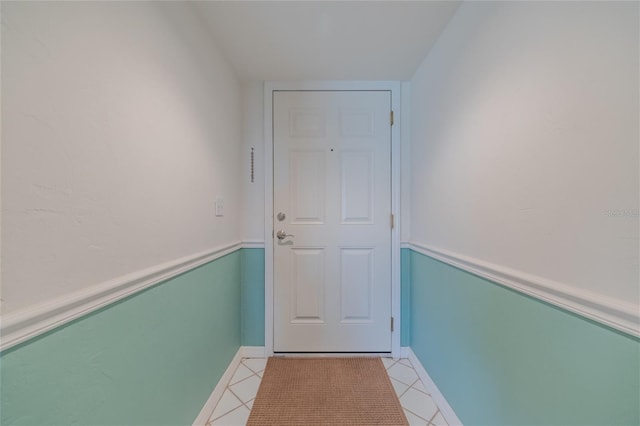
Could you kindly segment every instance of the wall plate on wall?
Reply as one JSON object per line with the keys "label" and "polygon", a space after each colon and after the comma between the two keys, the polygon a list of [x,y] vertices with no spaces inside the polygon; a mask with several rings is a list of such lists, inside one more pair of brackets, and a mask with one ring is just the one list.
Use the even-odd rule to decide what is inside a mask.
{"label": "wall plate on wall", "polygon": [[224,203],[222,198],[217,198],[215,202],[215,214],[217,217],[221,217],[224,216]]}

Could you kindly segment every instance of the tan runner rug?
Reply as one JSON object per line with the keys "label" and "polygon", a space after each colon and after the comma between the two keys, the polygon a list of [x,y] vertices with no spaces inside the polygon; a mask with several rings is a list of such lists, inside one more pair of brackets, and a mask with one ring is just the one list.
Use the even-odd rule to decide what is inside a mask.
{"label": "tan runner rug", "polygon": [[247,425],[253,426],[328,425],[352,425],[371,426],[375,425],[396,426],[409,425],[380,358],[293,358],[271,357],[268,361]]}

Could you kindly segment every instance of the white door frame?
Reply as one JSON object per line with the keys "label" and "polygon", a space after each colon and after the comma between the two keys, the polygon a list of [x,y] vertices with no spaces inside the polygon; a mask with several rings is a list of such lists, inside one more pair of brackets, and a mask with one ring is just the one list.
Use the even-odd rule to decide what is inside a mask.
{"label": "white door frame", "polygon": [[264,153],[265,163],[265,272],[265,356],[273,356],[274,317],[273,246],[273,108],[272,92],[279,90],[332,90],[336,91],[345,90],[360,90],[364,91],[387,90],[391,92],[391,107],[394,112],[394,124],[391,128],[391,156],[392,160],[391,169],[391,209],[395,219],[395,225],[392,230],[391,239],[392,262],[391,267],[392,288],[391,301],[391,310],[394,321],[394,330],[392,334],[392,356],[396,358],[400,357],[401,311],[400,254],[400,171],[401,139],[400,124],[401,86],[400,82],[390,81],[313,81],[277,82],[269,81],[264,83],[264,133],[265,149]]}

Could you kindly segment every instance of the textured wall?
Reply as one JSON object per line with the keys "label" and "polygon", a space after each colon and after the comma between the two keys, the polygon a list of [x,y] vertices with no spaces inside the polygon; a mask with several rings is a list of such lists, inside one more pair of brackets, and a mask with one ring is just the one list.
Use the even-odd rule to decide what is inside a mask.
{"label": "textured wall", "polygon": [[607,297],[639,307],[639,143],[639,3],[632,2],[468,2],[460,8],[412,80],[412,125],[411,130],[412,186],[411,237],[412,241],[550,280],[597,299]]}
{"label": "textured wall", "polygon": [[[2,2],[2,314],[10,314],[139,270],[240,240],[240,189],[238,168],[241,139],[241,96],[238,81],[187,3],[167,2]],[[214,217],[215,197],[224,198],[225,217]]]}

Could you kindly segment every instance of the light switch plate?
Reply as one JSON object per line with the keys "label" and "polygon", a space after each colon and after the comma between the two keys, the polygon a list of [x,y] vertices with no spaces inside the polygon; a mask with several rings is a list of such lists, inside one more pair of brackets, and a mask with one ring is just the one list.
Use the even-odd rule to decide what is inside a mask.
{"label": "light switch plate", "polygon": [[219,217],[224,216],[224,204],[222,198],[217,198],[215,202],[215,215]]}

